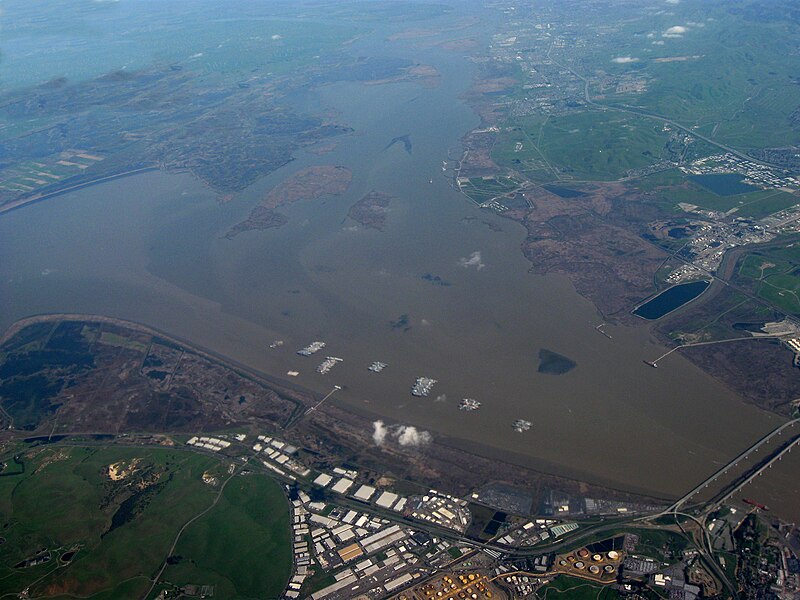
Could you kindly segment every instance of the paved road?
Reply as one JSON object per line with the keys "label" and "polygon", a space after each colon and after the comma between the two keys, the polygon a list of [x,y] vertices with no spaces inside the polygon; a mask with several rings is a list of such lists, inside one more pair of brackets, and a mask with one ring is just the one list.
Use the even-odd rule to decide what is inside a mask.
{"label": "paved road", "polygon": [[784,447],[784,448],[755,470],[721,498],[715,502],[714,508],[723,504],[753,480],[776,462],[782,459],[783,455],[791,451],[792,448],[800,442],[800,436],[798,436]]}
{"label": "paved road", "polygon": [[758,440],[721,468],[682,497],[677,500],[674,504],[660,514],[653,517],[676,512],[681,506],[698,493],[713,483],[720,477],[725,474],[732,468],[736,466],[739,462],[747,458],[751,453],[756,451],[763,445],[769,442],[774,436],[781,435],[784,430],[794,427],[800,423],[800,419],[794,419],[784,423]]}
{"label": "paved road", "polygon": [[710,144],[734,155],[742,159],[774,168],[781,168],[769,162],[756,159],[731,147],[716,141],[699,133],[691,128],[681,124],[666,117],[637,108],[626,105],[610,105],[596,103],[591,98],[589,91],[589,81],[568,67],[563,65],[558,65],[570,72],[584,83],[584,96],[586,103],[593,107],[603,110],[610,110],[634,114],[662,122],[668,124]]}

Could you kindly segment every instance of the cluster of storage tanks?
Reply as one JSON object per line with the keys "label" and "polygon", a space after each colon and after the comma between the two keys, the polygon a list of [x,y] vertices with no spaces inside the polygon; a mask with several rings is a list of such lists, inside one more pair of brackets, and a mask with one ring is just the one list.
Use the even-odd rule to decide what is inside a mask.
{"label": "cluster of storage tanks", "polygon": [[588,549],[584,548],[575,553],[567,556],[559,560],[558,564],[562,569],[567,570],[583,571],[597,577],[606,576],[613,576],[616,572],[617,568],[616,564],[620,558],[619,553],[613,550],[603,553],[597,552],[592,554]]}

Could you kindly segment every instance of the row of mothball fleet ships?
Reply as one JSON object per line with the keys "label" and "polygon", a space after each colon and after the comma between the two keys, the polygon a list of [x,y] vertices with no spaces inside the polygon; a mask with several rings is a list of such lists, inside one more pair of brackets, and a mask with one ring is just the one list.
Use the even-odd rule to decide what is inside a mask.
{"label": "row of mothball fleet ships", "polygon": [[[418,397],[428,397],[438,380],[427,377],[418,377],[411,387],[411,395]],[[309,357],[326,347],[326,343],[322,341],[315,341],[297,351],[300,356]],[[344,360],[338,357],[328,356],[317,368],[317,373],[328,374],[336,364]],[[481,407],[481,402],[472,398],[464,398],[459,404],[459,410],[470,412],[477,410]],[[512,428],[516,431],[521,433],[529,430],[533,426],[530,421],[519,419],[512,423]],[[374,361],[367,369],[372,372],[378,373],[389,367],[388,363]],[[270,344],[270,348],[277,348],[283,345],[283,340],[277,340]],[[291,374],[297,374],[293,370]]]}

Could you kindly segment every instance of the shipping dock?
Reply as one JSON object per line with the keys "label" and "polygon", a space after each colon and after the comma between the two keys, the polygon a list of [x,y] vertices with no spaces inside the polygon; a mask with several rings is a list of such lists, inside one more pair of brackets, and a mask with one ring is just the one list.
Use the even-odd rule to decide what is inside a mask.
{"label": "shipping dock", "polygon": [[418,377],[415,382],[411,389],[411,394],[418,397],[423,397],[428,396],[433,387],[437,380],[431,378],[425,377]]}
{"label": "shipping dock", "polygon": [[316,341],[301,349],[297,351],[297,354],[303,356],[310,356],[325,347],[327,343],[320,341]]}
{"label": "shipping dock", "polygon": [[328,356],[317,368],[317,371],[322,374],[327,374],[338,362],[342,362],[344,360],[341,358]]}

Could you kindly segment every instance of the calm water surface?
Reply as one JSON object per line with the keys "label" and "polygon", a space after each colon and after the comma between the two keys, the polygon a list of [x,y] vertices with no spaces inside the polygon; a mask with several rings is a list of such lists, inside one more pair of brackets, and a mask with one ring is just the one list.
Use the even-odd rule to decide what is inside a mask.
{"label": "calm water surface", "polygon": [[656,320],[673,311],[698,297],[709,286],[709,282],[705,281],[694,282],[676,285],[662,292],[647,302],[638,307],[633,313],[647,320]]}
{"label": "calm water surface", "polygon": [[[563,277],[531,275],[519,249],[525,233],[520,226],[472,206],[439,176],[441,160],[464,132],[478,123],[474,114],[457,99],[470,83],[471,69],[461,56],[427,51],[425,58],[443,72],[441,85],[431,89],[408,83],[383,86],[334,84],[306,102],[335,110],[357,131],[326,156],[306,155],[262,181],[229,204],[218,206],[215,195],[189,176],[150,173],[90,188],[16,211],[0,217],[0,326],[34,313],[62,311],[106,314],[150,324],[276,376],[299,369],[298,383],[320,392],[342,384],[339,400],[394,422],[414,424],[452,442],[549,471],[623,488],[663,495],[680,494],[779,421],[741,402],[735,395],[675,354],[654,370],[641,362],[663,353],[643,328],[608,328],[612,341],[595,332],[599,314]],[[291,219],[286,227],[224,239],[226,229],[246,216],[264,192],[293,172],[312,164],[342,164],[353,170],[352,188],[343,196],[296,204],[282,210]],[[385,232],[362,230],[345,217],[351,204],[372,188],[395,196]],[[325,353],[345,359],[326,377],[314,372],[321,358],[299,358],[294,351],[317,338],[328,343]],[[561,376],[537,373],[538,354],[543,347],[575,360],[577,368]],[[415,377],[423,375],[440,380],[430,398],[412,398],[408,391]],[[477,398],[484,406],[469,414],[456,409],[463,397]],[[389,140],[409,133],[414,148],[410,156],[399,143],[384,151]],[[513,433],[509,424],[518,417],[534,421],[526,434]],[[378,376],[366,369],[373,359],[391,364]],[[411,328],[404,333],[389,324],[406,314]],[[420,278],[429,272],[452,284],[442,287]],[[461,265],[477,251],[482,267]],[[274,338],[287,342],[280,351],[267,349]]]}

